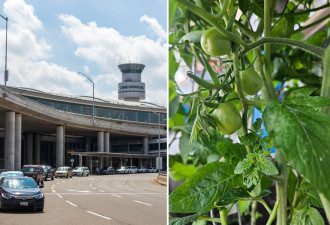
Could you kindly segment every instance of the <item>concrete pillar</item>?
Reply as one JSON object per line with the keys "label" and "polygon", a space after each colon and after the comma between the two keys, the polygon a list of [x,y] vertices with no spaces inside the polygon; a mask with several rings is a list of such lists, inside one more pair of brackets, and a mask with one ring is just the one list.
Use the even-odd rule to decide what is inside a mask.
{"label": "concrete pillar", "polygon": [[15,162],[15,136],[15,112],[13,111],[9,111],[5,112],[5,125],[4,129],[5,129],[4,158],[4,165],[5,169],[10,170],[14,170]]}
{"label": "concrete pillar", "polygon": [[[110,133],[108,132],[104,132],[104,151],[105,153],[109,153],[110,151]],[[109,161],[110,159],[109,157],[105,157],[105,166],[107,166],[108,167],[110,163]]]}
{"label": "concrete pillar", "polygon": [[21,170],[21,160],[22,144],[21,146],[22,140],[21,136],[22,124],[22,118],[21,114],[16,114],[15,117],[15,141],[14,166],[15,170]]}
{"label": "concrete pillar", "polygon": [[130,166],[133,166],[133,158],[130,158]]}
{"label": "concrete pillar", "polygon": [[35,134],[34,137],[34,148],[35,146],[34,150],[35,148],[34,155],[34,163],[36,164],[40,164],[40,136],[39,134]]}
{"label": "concrete pillar", "polygon": [[104,132],[98,132],[97,135],[97,145],[98,145],[97,147],[97,151],[100,152],[104,152]]}
{"label": "concrete pillar", "polygon": [[79,154],[79,167],[82,167],[82,156],[83,155]]}
{"label": "concrete pillar", "polygon": [[56,167],[60,167],[63,166],[64,162],[64,126],[60,125],[61,126],[57,126],[56,133]]}
{"label": "concrete pillar", "polygon": [[92,157],[88,157],[89,159],[89,168],[91,174],[93,171],[93,166]]}
{"label": "concrete pillar", "polygon": [[151,157],[150,162],[150,167],[154,166],[153,165],[153,159]]}
{"label": "concrete pillar", "polygon": [[112,167],[113,167],[112,162],[112,157],[109,157],[109,166]]}
{"label": "concrete pillar", "polygon": [[122,166],[122,158],[120,156],[119,167],[120,169]]}
{"label": "concrete pillar", "polygon": [[149,154],[149,144],[148,137],[144,137],[143,140],[143,146],[144,154],[147,154],[145,155]]}
{"label": "concrete pillar", "polygon": [[142,158],[140,158],[139,161],[139,166],[142,167]]}
{"label": "concrete pillar", "polygon": [[32,133],[28,133],[27,136],[27,150],[26,163],[29,164],[33,164],[33,135]]}
{"label": "concrete pillar", "polygon": [[[91,152],[91,137],[86,137],[85,147],[86,151],[87,152]],[[89,163],[90,157],[85,157],[86,161],[86,166],[89,166]],[[89,169],[91,169],[90,167]]]}
{"label": "concrete pillar", "polygon": [[99,168],[101,168],[102,169],[104,165],[104,157],[100,157],[100,161]]}

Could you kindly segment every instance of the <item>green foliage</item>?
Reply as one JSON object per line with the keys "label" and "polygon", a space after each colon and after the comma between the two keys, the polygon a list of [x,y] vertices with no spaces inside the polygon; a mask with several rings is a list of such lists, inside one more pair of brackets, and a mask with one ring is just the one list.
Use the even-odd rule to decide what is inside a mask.
{"label": "green foliage", "polygon": [[290,224],[291,225],[324,225],[325,223],[322,217],[318,211],[314,208],[305,208],[303,209],[298,211],[294,213],[292,221]]}
{"label": "green foliage", "polygon": [[217,145],[217,147],[220,153],[232,166],[236,167],[237,164],[246,157],[247,152],[244,146],[240,144],[235,144],[228,142],[219,142]]}
{"label": "green foliage", "polygon": [[169,220],[169,225],[185,225],[196,220],[201,214],[199,213],[198,213],[188,216],[180,218],[174,217],[170,217]]}
{"label": "green foliage", "polygon": [[187,165],[177,162],[175,162],[171,167],[170,171],[169,172],[170,177],[175,180],[180,181],[185,179],[196,172],[197,168],[195,166],[191,165]]}
{"label": "green foliage", "polygon": [[[272,101],[268,104],[263,115],[267,132],[274,132],[274,143],[275,147],[281,148],[285,154],[288,161],[298,172],[306,177],[315,186],[330,199],[330,181],[327,174],[329,170],[329,164],[326,159],[330,159],[330,141],[329,137],[330,131],[330,117],[316,110],[310,106],[297,104],[292,103],[297,100],[293,97],[282,102]],[[323,105],[316,104],[313,97],[310,97],[309,100],[313,106],[321,107]]]}
{"label": "green foliage", "polygon": [[198,169],[196,173],[191,176],[182,184],[174,191],[173,191],[169,197],[169,212],[188,213],[200,212],[203,213],[208,211],[215,207],[213,203],[221,197],[230,189],[237,186],[241,186],[240,176],[233,173],[234,167],[226,163],[220,162],[213,162],[215,163],[208,164]]}

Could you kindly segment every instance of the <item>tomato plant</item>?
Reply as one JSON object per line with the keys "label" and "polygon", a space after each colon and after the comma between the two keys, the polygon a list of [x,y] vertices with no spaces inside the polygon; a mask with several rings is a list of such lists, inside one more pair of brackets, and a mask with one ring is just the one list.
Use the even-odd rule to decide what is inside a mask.
{"label": "tomato plant", "polygon": [[[324,23],[330,16],[326,14],[309,25],[303,25],[313,13],[330,7],[329,1],[318,7],[314,7],[311,0],[295,0],[288,3],[284,0],[170,0],[169,5],[170,42],[169,55],[169,127],[174,137],[170,142],[179,141],[179,154],[169,156],[170,178],[183,182],[169,195],[170,224],[181,225],[190,223],[199,224],[215,223],[228,224],[228,215],[233,206],[250,215],[239,219],[245,219],[245,224],[275,224],[279,225],[292,224],[328,224],[330,217],[330,181],[328,177],[330,153],[330,52],[326,39],[330,36],[329,24],[309,38],[303,36],[309,27]],[[180,63],[189,68],[186,81],[190,80],[196,88],[188,92],[178,84],[175,75]],[[277,186],[273,201],[266,201],[272,186]],[[257,216],[261,205],[266,210],[261,223]],[[253,115],[258,109],[263,116],[252,123]]]}

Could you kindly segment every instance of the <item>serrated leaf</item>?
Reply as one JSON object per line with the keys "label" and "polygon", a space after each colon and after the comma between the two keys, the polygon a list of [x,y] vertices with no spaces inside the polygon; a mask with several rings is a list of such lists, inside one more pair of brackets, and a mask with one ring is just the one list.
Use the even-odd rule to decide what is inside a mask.
{"label": "serrated leaf", "polygon": [[253,124],[253,129],[255,132],[259,131],[262,125],[262,121],[263,122],[261,118],[258,118]]}
{"label": "serrated leaf", "polygon": [[316,109],[326,106],[330,106],[330,99],[324,97],[318,96],[317,96],[309,97],[290,97],[286,99],[286,102],[298,105],[304,106],[310,106]]}
{"label": "serrated leaf", "polygon": [[169,212],[173,212],[182,213],[206,212],[214,208],[214,202],[220,198],[230,189],[236,186],[241,186],[241,178],[233,173],[234,168],[230,165],[226,163],[220,162],[216,162],[214,163],[208,164],[198,169],[196,173],[191,176],[182,184],[175,190],[172,193],[169,197]]}
{"label": "serrated leaf", "polygon": [[322,113],[315,111],[312,107],[306,106],[300,106],[290,103],[272,101],[267,106],[264,112],[263,117],[267,132],[274,132],[274,146],[281,149],[285,153],[287,161],[301,174],[309,180],[312,184],[314,186],[330,200],[330,179],[328,179],[330,151],[330,140],[329,136],[330,132],[330,117]]}
{"label": "serrated leaf", "polygon": [[169,220],[169,225],[185,225],[189,223],[193,222],[201,215],[200,213],[196,213],[196,214],[180,218],[174,217],[170,217]]}
{"label": "serrated leaf", "polygon": [[198,31],[193,31],[186,34],[180,39],[180,42],[197,43],[199,43],[201,39],[201,37],[204,31],[200,30]]}
{"label": "serrated leaf", "polygon": [[181,154],[183,162],[186,163],[188,155],[197,149],[201,148],[201,144],[198,142],[191,142],[190,144],[189,140],[190,138],[188,134],[184,134],[180,137],[179,144],[180,154]]}
{"label": "serrated leaf", "polygon": [[309,208],[307,212],[306,225],[324,225],[325,222],[324,221],[322,217],[318,211],[314,208],[310,207],[312,208]]}
{"label": "serrated leaf", "polygon": [[239,137],[240,143],[243,145],[253,145],[257,143],[258,143],[258,135],[252,132],[250,133],[249,133],[243,136]]}
{"label": "serrated leaf", "polygon": [[240,161],[244,159],[247,153],[247,152],[244,146],[240,144],[235,144],[228,142],[219,142],[217,145],[217,147],[220,153],[223,157],[229,161],[229,163],[235,167]]}
{"label": "serrated leaf", "polygon": [[234,173],[237,174],[241,174],[245,171],[249,170],[254,164],[254,160],[251,158],[247,158],[239,162],[235,168]]}
{"label": "serrated leaf", "polygon": [[249,169],[247,173],[246,170],[243,175],[243,183],[247,188],[251,188],[252,186],[257,185],[260,179],[259,173],[257,169],[255,168],[250,168],[250,171]]}
{"label": "serrated leaf", "polygon": [[185,179],[196,172],[197,170],[197,168],[195,166],[191,165],[187,165],[177,162],[175,162],[170,169],[169,174],[171,178],[177,181],[180,181]]}
{"label": "serrated leaf", "polygon": [[271,192],[268,190],[263,190],[260,194],[259,196],[255,197],[251,196],[245,189],[241,188],[235,188],[231,189],[222,196],[216,204],[218,206],[225,206],[229,204],[234,203],[239,200],[253,200],[258,199],[265,196],[270,194]]}
{"label": "serrated leaf", "polygon": [[316,207],[323,208],[323,205],[319,195],[316,188],[310,188],[312,189],[308,190],[307,194],[308,196],[308,200],[310,204]]}
{"label": "serrated leaf", "polygon": [[269,175],[275,175],[279,174],[279,172],[275,165],[269,159],[264,156],[260,155],[257,159],[257,169],[264,174]]}

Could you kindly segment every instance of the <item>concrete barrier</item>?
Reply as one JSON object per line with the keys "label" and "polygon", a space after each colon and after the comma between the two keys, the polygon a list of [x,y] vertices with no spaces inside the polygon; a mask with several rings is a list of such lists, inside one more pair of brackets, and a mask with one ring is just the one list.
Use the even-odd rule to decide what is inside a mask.
{"label": "concrete barrier", "polygon": [[156,177],[156,182],[162,185],[167,186],[167,172],[159,172],[157,178]]}

